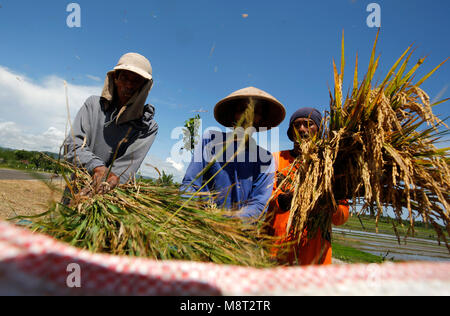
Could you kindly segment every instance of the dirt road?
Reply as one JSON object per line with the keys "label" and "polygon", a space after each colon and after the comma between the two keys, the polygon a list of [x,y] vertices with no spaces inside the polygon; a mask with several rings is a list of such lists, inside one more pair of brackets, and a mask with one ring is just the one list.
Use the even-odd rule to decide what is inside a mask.
{"label": "dirt road", "polygon": [[[22,215],[26,216],[35,215],[46,211],[52,202],[61,200],[62,190],[64,186],[61,180],[56,180],[48,181],[38,180],[27,172],[5,169],[0,169],[0,220],[4,220],[18,215]],[[43,174],[43,179],[49,179],[51,176],[47,174]]]}
{"label": "dirt road", "polygon": [[[19,170],[7,169],[0,169],[0,180],[36,180],[36,176],[34,176],[30,173],[23,171]],[[47,173],[38,173],[39,178],[47,179],[51,179],[52,175]]]}

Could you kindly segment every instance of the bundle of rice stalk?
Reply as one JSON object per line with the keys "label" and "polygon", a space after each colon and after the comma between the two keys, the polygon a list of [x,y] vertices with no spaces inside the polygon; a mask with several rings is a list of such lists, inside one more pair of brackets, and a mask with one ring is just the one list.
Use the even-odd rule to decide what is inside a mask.
{"label": "bundle of rice stalk", "polygon": [[224,216],[225,212],[205,202],[191,201],[181,197],[177,188],[151,185],[141,182],[122,185],[107,194],[76,194],[91,186],[92,179],[87,172],[64,163],[64,167],[70,170],[74,178],[69,182],[64,174],[73,200],[69,206],[57,204],[47,212],[32,218],[33,222],[32,229],[49,235],[77,247],[99,253],[145,257],[160,260],[180,260],[208,262],[256,267],[266,267],[271,266],[267,255],[269,244],[266,239],[253,233],[257,227],[245,224],[239,219]]}
{"label": "bundle of rice stalk", "polygon": [[450,196],[450,187],[449,148],[439,149],[435,146],[442,137],[449,134],[449,128],[432,111],[432,107],[448,100],[431,104],[428,96],[420,87],[443,63],[414,84],[414,75],[425,59],[421,59],[407,72],[407,67],[412,54],[410,46],[395,63],[380,85],[374,86],[373,79],[379,63],[379,57],[375,59],[375,54],[378,37],[378,33],[373,48],[368,70],[362,82],[358,82],[358,58],[357,56],[351,93],[344,100],[342,91],[345,64],[344,51],[344,37],[342,41],[341,73],[333,62],[335,87],[334,94],[330,93],[330,111],[326,114],[322,128],[323,134],[307,141],[301,140],[302,154],[296,161],[290,177],[294,193],[287,231],[301,236],[305,227],[310,235],[316,234],[319,228],[324,232],[328,232],[331,224],[331,213],[323,210],[334,210],[339,200],[352,200],[354,204],[362,198],[364,202],[363,210],[370,206],[377,206],[376,227],[384,207],[392,206],[398,220],[407,215],[410,225],[409,230],[414,236],[414,219],[420,218],[433,225],[438,235],[439,241],[443,240],[450,251],[445,233],[450,234],[450,218],[449,214]]}

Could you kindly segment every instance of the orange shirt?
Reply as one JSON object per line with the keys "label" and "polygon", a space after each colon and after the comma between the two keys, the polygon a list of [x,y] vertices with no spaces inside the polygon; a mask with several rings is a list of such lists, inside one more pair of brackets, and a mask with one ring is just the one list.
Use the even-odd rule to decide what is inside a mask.
{"label": "orange shirt", "polygon": [[[285,234],[290,212],[281,210],[279,206],[277,197],[271,201],[268,211],[268,215],[271,233],[276,237],[282,238],[277,242],[278,246],[272,249],[272,256],[276,258],[281,264],[297,264],[301,265],[322,264],[331,264],[332,260],[332,251],[330,241],[323,239],[320,229],[314,238],[308,239],[306,229],[305,229],[299,243],[295,242],[289,245],[282,245],[288,242],[296,240],[296,236],[289,234]],[[282,173],[285,177],[291,168],[291,165],[295,159],[290,153],[290,151],[282,151],[274,154],[275,161],[277,169],[277,174]],[[340,202],[336,211],[332,217],[333,224],[337,226],[343,224],[348,220],[349,214],[349,207],[347,202]],[[274,192],[277,187],[277,175],[275,178]],[[279,192],[278,195],[283,192]]]}

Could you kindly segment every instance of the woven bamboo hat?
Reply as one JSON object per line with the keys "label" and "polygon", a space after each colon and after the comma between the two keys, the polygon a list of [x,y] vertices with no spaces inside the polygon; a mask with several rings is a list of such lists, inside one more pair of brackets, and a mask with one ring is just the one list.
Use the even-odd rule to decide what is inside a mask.
{"label": "woven bamboo hat", "polygon": [[236,106],[251,99],[256,101],[256,107],[261,106],[262,108],[262,117],[261,122],[254,127],[258,129],[263,127],[270,129],[279,125],[284,119],[286,115],[286,111],[283,105],[275,98],[266,92],[254,87],[248,87],[234,92],[217,103],[214,109],[214,114],[216,121],[226,127],[233,127],[233,123],[235,123],[234,115]]}

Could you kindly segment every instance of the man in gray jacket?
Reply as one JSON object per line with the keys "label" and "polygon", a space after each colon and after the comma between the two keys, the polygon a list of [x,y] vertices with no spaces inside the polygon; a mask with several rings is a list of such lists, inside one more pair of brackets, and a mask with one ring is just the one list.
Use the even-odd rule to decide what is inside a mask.
{"label": "man in gray jacket", "polygon": [[154,119],[155,108],[145,103],[153,83],[151,63],[143,56],[135,53],[128,53],[121,57],[117,66],[107,74],[103,91],[101,96],[92,96],[87,99],[75,118],[71,131],[64,144],[66,160],[80,167],[84,168],[92,175],[93,181],[92,186],[95,192],[101,194],[113,189],[120,183],[125,183],[135,175],[152,145],[158,130],[158,126]]}

